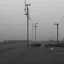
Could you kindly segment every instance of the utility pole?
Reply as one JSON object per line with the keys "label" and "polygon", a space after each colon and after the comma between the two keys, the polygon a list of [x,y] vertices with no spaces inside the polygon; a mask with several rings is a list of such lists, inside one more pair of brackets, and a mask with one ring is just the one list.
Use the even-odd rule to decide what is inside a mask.
{"label": "utility pole", "polygon": [[57,25],[57,45],[59,42],[58,37],[59,39],[58,34],[58,30],[59,24],[64,17],[64,14],[59,21],[59,23],[55,23],[54,25]]}
{"label": "utility pole", "polygon": [[35,23],[35,27],[34,25],[35,29],[35,43],[36,41],[36,36],[37,38],[36,33],[36,28],[38,27],[37,24],[39,23]]}
{"label": "utility pole", "polygon": [[34,27],[32,22],[32,43],[33,41],[33,27]]}
{"label": "utility pole", "polygon": [[57,45],[59,43],[58,38],[58,28],[59,24],[57,23],[56,23],[53,25],[57,25]]}
{"label": "utility pole", "polygon": [[26,4],[26,0],[25,1],[25,14],[27,17],[27,46],[29,46],[29,10],[28,6],[31,6],[31,4]]}

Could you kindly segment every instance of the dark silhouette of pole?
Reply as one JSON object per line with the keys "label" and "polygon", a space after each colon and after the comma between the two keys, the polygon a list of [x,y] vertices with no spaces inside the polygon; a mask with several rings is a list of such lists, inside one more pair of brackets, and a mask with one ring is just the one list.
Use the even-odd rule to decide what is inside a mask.
{"label": "dark silhouette of pole", "polygon": [[33,41],[33,27],[34,27],[32,22],[32,43]]}
{"label": "dark silhouette of pole", "polygon": [[25,3],[25,14],[27,17],[27,46],[29,46],[29,10],[28,6],[32,6],[30,4],[26,4],[26,0]]}
{"label": "dark silhouette of pole", "polygon": [[[58,29],[59,25],[60,24],[56,23],[53,25],[57,25],[57,45],[59,42],[58,38],[59,39],[58,33]],[[60,23],[61,21],[64,17],[64,14],[58,22]]]}
{"label": "dark silhouette of pole", "polygon": [[58,28],[59,24],[57,23],[53,24],[56,25],[57,25],[57,45],[59,43],[58,36]]}
{"label": "dark silhouette of pole", "polygon": [[35,29],[35,43],[36,41],[37,35],[36,37],[37,33],[36,35],[36,28],[38,27],[37,24],[39,23],[35,23],[35,27],[34,25]]}

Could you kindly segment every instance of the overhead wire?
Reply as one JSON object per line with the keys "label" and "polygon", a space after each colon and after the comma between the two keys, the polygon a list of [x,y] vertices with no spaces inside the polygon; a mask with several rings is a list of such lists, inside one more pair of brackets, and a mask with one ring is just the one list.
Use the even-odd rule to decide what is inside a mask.
{"label": "overhead wire", "polygon": [[58,22],[59,24],[61,21],[64,17],[64,14]]}

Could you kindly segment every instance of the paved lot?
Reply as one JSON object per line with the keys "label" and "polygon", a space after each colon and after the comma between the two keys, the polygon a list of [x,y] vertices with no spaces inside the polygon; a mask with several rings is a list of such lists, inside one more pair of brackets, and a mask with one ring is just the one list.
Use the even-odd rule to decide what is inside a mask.
{"label": "paved lot", "polygon": [[54,48],[54,50],[50,50],[50,48],[38,47],[33,47],[30,51],[25,54],[23,59],[21,59],[14,64],[64,64],[64,49],[62,48]]}
{"label": "paved lot", "polygon": [[54,47],[52,51],[50,48],[45,48],[44,46],[38,47],[29,47],[25,46],[21,47],[19,45],[19,48],[14,49],[3,52],[0,51],[0,64],[64,64],[64,48]]}
{"label": "paved lot", "polygon": [[21,55],[22,57],[24,53],[28,51],[26,50],[29,50],[27,46],[21,43],[16,43],[18,44],[12,44],[1,46],[0,47],[0,64],[11,64],[15,62],[18,58],[20,58]]}

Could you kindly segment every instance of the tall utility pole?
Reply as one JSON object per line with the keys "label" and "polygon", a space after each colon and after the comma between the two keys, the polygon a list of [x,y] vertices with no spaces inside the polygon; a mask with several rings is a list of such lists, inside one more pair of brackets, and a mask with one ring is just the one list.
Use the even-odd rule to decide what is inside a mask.
{"label": "tall utility pole", "polygon": [[27,17],[27,46],[29,46],[29,10],[28,6],[31,6],[31,4],[26,4],[26,0],[25,1],[25,14]]}
{"label": "tall utility pole", "polygon": [[35,23],[35,27],[34,25],[35,29],[35,43],[36,41],[36,36],[37,38],[36,33],[36,28],[38,27],[37,24],[39,23]]}
{"label": "tall utility pole", "polygon": [[57,23],[56,23],[53,25],[57,25],[57,45],[59,43],[58,38],[58,28],[59,24]]}
{"label": "tall utility pole", "polygon": [[[53,25],[57,25],[57,45],[59,43],[58,38],[59,38],[58,35],[58,30],[59,24],[57,23],[56,23]],[[64,17],[64,14],[59,21],[60,24],[61,21]]]}
{"label": "tall utility pole", "polygon": [[34,27],[32,22],[32,43],[33,41],[33,27]]}

